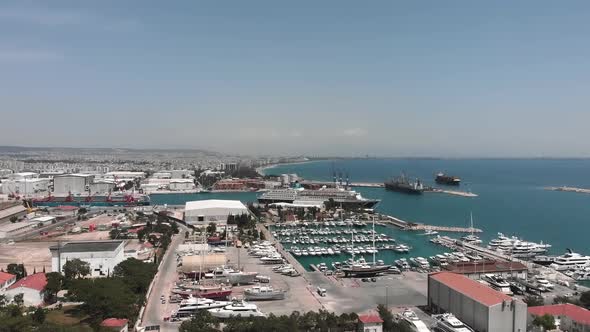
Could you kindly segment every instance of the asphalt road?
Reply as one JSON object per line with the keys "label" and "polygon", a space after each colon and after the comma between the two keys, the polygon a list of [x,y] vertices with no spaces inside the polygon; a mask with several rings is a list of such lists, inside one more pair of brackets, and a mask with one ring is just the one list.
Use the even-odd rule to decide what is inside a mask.
{"label": "asphalt road", "polygon": [[179,234],[175,235],[165,255],[158,271],[155,277],[155,281],[150,295],[148,299],[141,325],[144,327],[152,325],[160,325],[160,331],[178,331],[178,324],[168,322],[164,322],[163,317],[169,316],[168,307],[168,303],[162,304],[160,298],[162,294],[168,300],[170,291],[174,283],[177,279],[177,268],[176,251],[178,247],[183,241],[185,231],[189,229],[177,222],[180,230]]}

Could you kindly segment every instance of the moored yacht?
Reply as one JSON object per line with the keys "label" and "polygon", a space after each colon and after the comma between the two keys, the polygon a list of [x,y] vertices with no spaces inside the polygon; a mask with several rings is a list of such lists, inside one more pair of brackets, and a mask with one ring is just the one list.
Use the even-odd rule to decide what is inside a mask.
{"label": "moored yacht", "polygon": [[568,249],[567,253],[561,256],[556,257],[554,262],[548,266],[558,271],[572,270],[588,266],[590,266],[590,256],[587,256],[576,253]]}
{"label": "moored yacht", "polygon": [[474,330],[462,322],[458,319],[451,313],[446,313],[438,316],[432,316],[437,320],[436,324],[436,328],[444,332],[474,332]]}
{"label": "moored yacht", "polygon": [[253,286],[255,287],[244,289],[244,296],[246,300],[281,300],[285,298],[285,291],[281,289],[275,289],[271,286]]}
{"label": "moored yacht", "polygon": [[409,309],[405,309],[399,316],[409,324],[413,331],[420,332],[430,332],[430,331],[424,322],[421,321],[414,311],[413,311]]}
{"label": "moored yacht", "polygon": [[244,301],[234,301],[233,303],[224,307],[220,308],[212,309],[208,310],[213,317],[222,318],[228,318],[232,316],[241,317],[263,317],[266,315],[259,311],[257,306],[254,304],[248,303]]}

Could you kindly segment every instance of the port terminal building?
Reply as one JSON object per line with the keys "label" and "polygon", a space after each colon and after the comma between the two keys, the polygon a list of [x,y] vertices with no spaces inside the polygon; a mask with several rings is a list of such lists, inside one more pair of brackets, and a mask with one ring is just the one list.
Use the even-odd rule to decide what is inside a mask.
{"label": "port terminal building", "polygon": [[434,313],[445,313],[450,312],[463,322],[477,331],[486,332],[502,331],[507,332],[526,332],[527,318],[527,305],[523,302],[491,288],[463,275],[450,272],[438,272],[428,275],[428,307]]}
{"label": "port terminal building", "polygon": [[118,240],[112,241],[96,241],[74,242],[61,243],[55,246],[50,247],[52,267],[52,271],[63,273],[63,267],[68,260],[79,259],[90,264],[90,277],[107,277],[113,270],[116,265],[125,260],[124,251],[124,241]]}
{"label": "port terminal building", "polygon": [[526,280],[528,275],[528,270],[526,266],[519,262],[508,262],[492,260],[483,260],[476,262],[460,262],[446,265],[444,269],[450,272],[464,275],[472,279],[478,280],[487,274],[492,274],[499,275],[505,278],[514,277]]}
{"label": "port terminal building", "polygon": [[225,224],[229,215],[234,215],[249,214],[248,208],[241,202],[237,200],[202,200],[198,201],[194,201],[186,202],[184,216],[184,220],[187,224],[196,225],[205,225],[211,222]]}

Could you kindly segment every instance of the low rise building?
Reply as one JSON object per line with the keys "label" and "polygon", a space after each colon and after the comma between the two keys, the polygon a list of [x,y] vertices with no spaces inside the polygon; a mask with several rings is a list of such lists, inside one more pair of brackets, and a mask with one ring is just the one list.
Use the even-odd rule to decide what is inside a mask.
{"label": "low rise building", "polygon": [[213,222],[225,224],[229,215],[234,215],[249,214],[249,210],[242,202],[235,200],[203,200],[199,201],[194,201],[186,202],[185,207],[184,220],[189,224],[199,224],[204,225]]}
{"label": "low rise building", "polygon": [[172,191],[193,190],[196,188],[196,187],[193,180],[191,179],[172,179],[169,184],[169,189]]}
{"label": "low rise building", "polygon": [[460,262],[449,264],[443,267],[445,270],[451,272],[464,275],[472,279],[481,279],[482,276],[486,274],[491,274],[500,275],[505,278],[508,277],[514,277],[527,280],[528,270],[526,266],[519,262],[507,262],[491,260],[483,260],[478,262]]}
{"label": "low rise building", "polygon": [[28,222],[22,221],[21,222],[11,223],[0,225],[0,239],[11,238],[18,235],[31,230],[37,226],[36,224]]}
{"label": "low rise building", "polygon": [[16,282],[16,275],[0,271],[0,291],[6,290],[7,288]]}
{"label": "low rise building", "polygon": [[590,310],[571,304],[567,303],[565,304],[561,304],[541,306],[532,307],[528,308],[529,315],[528,319],[530,330],[536,332],[542,330],[532,326],[532,322],[536,316],[550,315],[554,317],[557,328],[562,331],[579,332],[590,332]]}
{"label": "low rise building", "polygon": [[124,252],[124,241],[118,240],[112,241],[97,241],[75,242],[68,242],[57,246],[53,246],[49,248],[52,258],[52,271],[63,273],[63,267],[68,260],[77,258],[90,264],[91,277],[106,277],[113,271],[114,267],[125,259]]}
{"label": "low rise building", "polygon": [[527,305],[520,300],[508,296],[463,275],[449,272],[439,272],[428,275],[428,306],[433,313],[441,313],[450,312],[463,322],[478,331],[526,332],[527,312]]}
{"label": "low rise building", "polygon": [[23,294],[23,298],[24,306],[38,306],[44,303],[44,290],[47,282],[45,273],[36,273],[25,277],[17,281],[7,288],[4,293],[11,301],[17,294]]}
{"label": "low rise building", "polygon": [[359,322],[358,323],[358,332],[383,332],[383,320],[377,315],[359,315],[358,318]]}

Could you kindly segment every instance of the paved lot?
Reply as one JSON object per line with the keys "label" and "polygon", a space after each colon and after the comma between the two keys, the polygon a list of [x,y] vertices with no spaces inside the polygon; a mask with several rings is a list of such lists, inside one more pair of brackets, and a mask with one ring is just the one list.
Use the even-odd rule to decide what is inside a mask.
{"label": "paved lot", "polygon": [[[271,270],[274,265],[269,265],[261,264],[259,259],[248,255],[246,249],[228,248],[227,255],[231,265],[238,265],[238,251],[240,257],[239,262],[242,269],[247,272],[257,272],[262,275],[269,276],[271,280],[271,284],[274,288],[287,290],[287,294],[284,300],[270,301],[260,301],[256,302],[261,311],[280,315],[285,314],[287,315],[294,311],[298,311],[302,312],[309,311],[316,311],[322,308],[320,303],[314,294],[315,288],[311,285],[302,277],[291,277],[282,275]],[[241,298],[243,293],[243,289],[251,286],[234,286],[232,296],[234,297]]]}
{"label": "paved lot", "polygon": [[35,268],[37,272],[42,272],[44,265],[47,272],[51,272],[51,255],[49,251],[49,246],[56,245],[58,242],[17,242],[11,245],[5,244],[0,244],[0,266],[6,270],[6,266],[11,263],[24,264],[27,271],[30,275]]}

